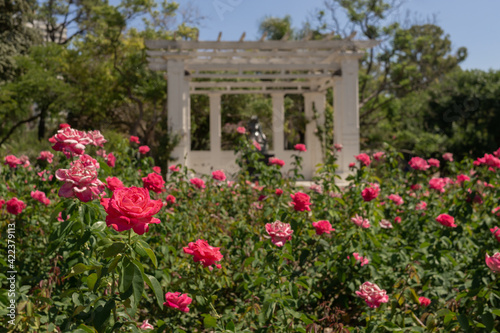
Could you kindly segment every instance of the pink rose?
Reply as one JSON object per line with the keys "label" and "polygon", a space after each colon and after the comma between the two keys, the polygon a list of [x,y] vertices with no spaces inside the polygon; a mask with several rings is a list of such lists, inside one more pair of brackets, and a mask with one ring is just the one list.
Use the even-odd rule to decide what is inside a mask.
{"label": "pink rose", "polygon": [[66,123],[63,123],[59,124],[59,129],[62,129],[68,128],[72,127],[68,124]]}
{"label": "pink rose", "polygon": [[302,211],[306,210],[307,211],[311,211],[310,207],[309,207],[311,204],[309,195],[306,194],[301,192],[298,192],[294,195],[290,195],[293,201],[291,203],[294,207],[295,211]]}
{"label": "pink rose", "polygon": [[466,181],[470,181],[470,177],[468,177],[468,176],[464,174],[461,174],[457,176],[457,183],[462,183]]}
{"label": "pink rose", "polygon": [[387,303],[389,299],[387,294],[385,290],[379,288],[377,285],[370,282],[365,282],[360,286],[360,290],[356,291],[356,295],[364,299],[367,304],[370,308],[377,308],[383,303]]}
{"label": "pink rose", "polygon": [[255,148],[259,151],[261,151],[261,147],[259,143],[258,142],[254,140],[252,143]]}
{"label": "pink rose", "polygon": [[272,243],[279,247],[281,247],[285,244],[287,240],[291,240],[293,232],[291,228],[290,224],[279,221],[274,221],[276,222],[266,224],[265,227],[266,231],[271,238]]}
{"label": "pink rose", "polygon": [[410,189],[414,191],[420,190],[422,187],[422,185],[418,184],[414,184],[410,186]]}
{"label": "pink rose", "polygon": [[145,320],[144,320],[142,324],[141,324],[139,328],[143,330],[154,329],[154,326],[150,324],[149,323],[147,319]]}
{"label": "pink rose", "polygon": [[86,154],[84,154],[79,157],[79,161],[81,162],[84,167],[88,167],[97,169],[100,168],[100,165],[97,160],[93,158]]}
{"label": "pink rose", "polygon": [[447,214],[440,214],[435,220],[444,226],[451,227],[457,227],[457,225],[455,225],[455,222],[453,217]]}
{"label": "pink rose", "polygon": [[432,158],[431,158],[427,160],[428,164],[431,166],[435,167],[439,167],[440,165],[440,161],[436,159]]}
{"label": "pink rose", "polygon": [[161,200],[151,200],[150,195],[148,190],[144,188],[131,187],[129,188],[119,188],[114,190],[111,198],[102,199],[101,203],[104,207],[107,214],[106,220],[106,224],[119,232],[133,229],[137,234],[141,235],[149,230],[149,224],[156,224],[161,223],[159,219],[152,216],[157,214],[163,206]]}
{"label": "pink rose", "polygon": [[402,219],[400,218],[402,217],[396,216],[394,220],[396,223],[401,223]]}
{"label": "pink rose", "polygon": [[195,186],[196,188],[201,189],[205,188],[205,183],[202,179],[198,178],[194,178],[190,179],[191,184]]}
{"label": "pink rose", "polygon": [[434,189],[442,193],[446,192],[445,191],[444,188],[447,184],[447,182],[445,178],[432,178],[429,182],[429,187],[432,189]]}
{"label": "pink rose", "polygon": [[423,159],[419,157],[413,157],[409,162],[410,167],[416,170],[426,170],[430,167],[427,162]]}
{"label": "pink rose", "polygon": [[180,170],[180,168],[174,165],[173,165],[169,167],[169,170],[172,172],[179,172]]}
{"label": "pink rose", "polygon": [[123,188],[125,187],[121,180],[116,177],[110,177],[106,178],[107,187],[112,191],[115,191],[116,189]]}
{"label": "pink rose", "polygon": [[393,227],[392,223],[390,221],[383,219],[379,222],[379,226],[384,229],[392,229]]}
{"label": "pink rose", "polygon": [[418,203],[415,207],[416,210],[426,210],[427,207],[427,203],[424,201],[420,201],[420,203]]}
{"label": "pink rose", "polygon": [[363,153],[359,154],[360,155],[355,156],[356,160],[360,162],[366,166],[369,166],[371,164],[371,160],[369,156],[367,154]]}
{"label": "pink rose", "polygon": [[110,167],[115,167],[116,158],[113,153],[109,153],[106,158],[106,164]]}
{"label": "pink rose", "polygon": [[286,163],[282,160],[274,157],[270,157],[272,158],[269,158],[269,165],[277,165],[281,167],[283,167],[285,164]]}
{"label": "pink rose", "polygon": [[442,155],[442,158],[447,161],[452,162],[454,161],[453,156],[453,154],[451,153],[446,153]]}
{"label": "pink rose", "polygon": [[16,165],[21,165],[23,162],[15,156],[13,155],[7,155],[4,159],[4,164],[9,165],[10,168],[15,168],[18,166]]}
{"label": "pink rose", "polygon": [[361,267],[369,263],[370,260],[368,258],[360,256],[357,252],[353,253],[353,256],[356,260],[358,262],[361,264]]}
{"label": "pink rose", "polygon": [[71,163],[70,169],[60,169],[56,171],[56,178],[60,181],[64,181],[65,183],[60,189],[58,193],[60,197],[70,198],[71,197],[76,197],[83,202],[87,202],[98,197],[97,196],[104,190],[104,184],[97,178],[98,174],[98,170],[89,159],[84,161],[89,165],[85,165],[80,159]]}
{"label": "pink rose", "polygon": [[212,171],[212,175],[213,179],[220,181],[222,181],[226,180],[226,176],[224,172],[221,170],[217,170],[213,172]]}
{"label": "pink rose", "polygon": [[351,221],[358,226],[364,228],[368,228],[370,227],[370,223],[368,219],[365,219],[357,214],[356,213],[355,217],[351,218]]}
{"label": "pink rose", "polygon": [[0,208],[1,210],[4,204],[5,204],[5,200],[1,199],[0,200]]}
{"label": "pink rose", "polygon": [[246,132],[246,131],[245,127],[237,127],[237,133],[241,134],[245,134]]}
{"label": "pink rose", "polygon": [[329,235],[331,231],[335,231],[334,227],[333,229],[329,221],[323,220],[321,220],[319,221],[311,223],[316,230],[316,234],[318,235],[322,235],[324,233],[328,233]]}
{"label": "pink rose", "polygon": [[363,190],[361,194],[364,200],[364,201],[368,202],[373,200],[378,196],[380,192],[380,188],[376,184],[372,184],[373,187],[368,187]]}
{"label": "pink rose", "polygon": [[38,201],[43,204],[47,206],[50,204],[50,200],[47,198],[45,193],[37,190],[38,191],[31,191],[31,196],[33,199]]}
{"label": "pink rose", "polygon": [[156,173],[151,173],[146,176],[146,177],[142,178],[143,183],[143,187],[156,193],[160,193],[164,190],[164,186],[165,182],[162,177],[162,176]]}
{"label": "pink rose", "polygon": [[281,196],[283,194],[283,190],[281,189],[276,189],[275,193],[277,196]]}
{"label": "pink rose", "polygon": [[158,166],[154,166],[152,169],[155,173],[160,174],[161,174],[161,168]]}
{"label": "pink rose", "polygon": [[373,155],[373,156],[375,160],[379,161],[383,158],[385,157],[385,153],[383,152],[378,152]]}
{"label": "pink rose", "polygon": [[13,198],[9,200],[6,202],[6,206],[7,212],[11,213],[9,214],[17,215],[21,213],[26,207],[26,204],[22,201],[17,199],[17,197],[13,197]]}
{"label": "pink rose", "polygon": [[388,199],[392,201],[394,204],[398,206],[403,204],[404,202],[404,201],[399,195],[395,194],[392,194],[388,196]]}
{"label": "pink rose", "polygon": [[96,130],[95,130],[87,133],[88,138],[92,140],[91,144],[95,145],[96,146],[103,147],[103,144],[107,142],[107,141],[101,133],[100,131]]}
{"label": "pink rose", "polygon": [[334,143],[334,148],[336,151],[341,152],[343,148],[343,145],[341,144],[336,143],[335,145]]}
{"label": "pink rose", "polygon": [[142,146],[140,146],[138,150],[139,150],[140,154],[144,154],[143,155],[147,154],[150,150],[150,148],[146,145]]}
{"label": "pink rose", "polygon": [[187,294],[182,294],[179,292],[171,293],[173,292],[167,292],[165,295],[166,300],[163,304],[168,307],[175,309],[177,309],[183,312],[189,312],[189,310],[188,306],[191,304],[192,300]]}
{"label": "pink rose", "polygon": [[46,160],[49,164],[53,162],[53,158],[54,156],[51,152],[47,151],[41,151],[39,157],[36,158],[39,160]]}
{"label": "pink rose", "polygon": [[176,202],[176,198],[172,195],[168,195],[166,198],[166,202],[170,204],[174,204]]}
{"label": "pink rose", "polygon": [[301,152],[306,152],[306,146],[303,144],[296,144],[294,147],[295,150]]}
{"label": "pink rose", "polygon": [[500,159],[490,154],[485,154],[484,157],[476,159],[479,164],[484,164],[490,167],[491,168],[500,168]]}
{"label": "pink rose", "polygon": [[214,265],[220,269],[221,265],[215,263],[222,260],[223,256],[220,252],[220,248],[210,246],[207,241],[199,238],[196,242],[190,242],[187,247],[183,248],[184,253],[189,254],[193,256],[194,262],[199,262],[205,267],[209,267],[210,270],[213,270],[212,265]]}
{"label": "pink rose", "polygon": [[131,144],[132,143],[135,143],[140,144],[139,138],[136,136],[130,136],[129,140]]}
{"label": "pink rose", "polygon": [[69,127],[67,128],[61,129],[54,135],[53,139],[55,144],[52,147],[54,150],[63,152],[68,158],[77,155],[83,155],[86,145],[93,143],[93,140],[85,133]]}
{"label": "pink rose", "polygon": [[495,273],[500,273],[500,253],[496,252],[491,258],[486,252],[486,258],[485,260],[488,267]]}
{"label": "pink rose", "polygon": [[421,306],[426,307],[430,305],[431,301],[429,298],[423,297],[419,297],[419,299],[418,299]]}
{"label": "pink rose", "polygon": [[348,166],[350,167],[348,168],[353,168],[357,165],[353,162],[352,162],[351,163],[350,162]]}

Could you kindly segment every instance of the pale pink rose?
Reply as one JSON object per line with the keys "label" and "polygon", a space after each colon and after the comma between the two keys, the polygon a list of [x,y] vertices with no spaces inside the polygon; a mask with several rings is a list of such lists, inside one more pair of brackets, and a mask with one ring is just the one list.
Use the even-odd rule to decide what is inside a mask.
{"label": "pale pink rose", "polygon": [[259,151],[261,151],[261,146],[258,142],[254,140],[252,143],[255,148]]}
{"label": "pale pink rose", "polygon": [[432,158],[431,158],[427,160],[428,164],[431,166],[435,167],[439,167],[440,165],[440,161],[436,159]]}
{"label": "pale pink rose", "polygon": [[319,221],[311,223],[316,230],[316,234],[318,235],[322,235],[324,233],[328,233],[329,235],[331,231],[335,231],[334,227],[333,229],[329,221],[323,220],[321,220]]}
{"label": "pale pink rose", "polygon": [[375,160],[379,161],[385,157],[385,153],[383,152],[378,152],[373,155],[373,156]]}
{"label": "pale pink rose", "polygon": [[384,229],[392,229],[393,227],[392,223],[390,221],[383,219],[379,222],[379,226]]}
{"label": "pale pink rose", "polygon": [[39,160],[46,160],[49,164],[53,162],[53,158],[54,156],[51,152],[47,151],[41,151],[39,157],[36,158]]}
{"label": "pale pink rose", "polygon": [[423,159],[419,157],[413,157],[409,162],[410,167],[416,170],[426,170],[430,167],[427,162]]}
{"label": "pale pink rose", "polygon": [[98,178],[98,170],[91,164],[85,166],[80,159],[71,163],[70,169],[60,169],[56,171],[56,178],[66,183],[59,189],[59,196],[67,198],[76,197],[83,202],[87,202],[98,197],[99,194],[103,191],[105,186]]}
{"label": "pale pink rose", "polygon": [[52,147],[54,150],[63,152],[68,158],[77,155],[82,155],[85,150],[85,146],[93,143],[92,139],[88,137],[86,133],[68,127],[68,128],[61,129],[54,135],[53,139],[55,144]]}
{"label": "pale pink rose", "polygon": [[79,161],[81,162],[84,167],[96,168],[96,169],[100,168],[100,165],[97,160],[93,158],[86,154],[84,154],[79,157]]}
{"label": "pale pink rose", "polygon": [[368,228],[370,227],[370,223],[369,220],[362,217],[357,214],[356,213],[355,217],[351,218],[351,221],[358,226],[364,228]]}
{"label": "pale pink rose", "polygon": [[495,273],[500,273],[500,253],[498,252],[492,256],[490,257],[487,252],[486,254],[486,258],[485,260],[488,267]]}
{"label": "pale pink rose", "polygon": [[323,193],[323,189],[321,185],[316,184],[312,184],[309,188],[309,190],[313,191],[319,194],[322,194]]}
{"label": "pale pink rose", "polygon": [[145,320],[144,320],[142,324],[139,327],[140,329],[145,330],[154,329],[154,326],[150,324],[149,323],[147,319]]}
{"label": "pale pink rose", "polygon": [[343,145],[341,144],[336,143],[335,145],[334,143],[334,147],[336,151],[341,152],[343,148]]}
{"label": "pale pink rose", "polygon": [[29,157],[25,155],[21,155],[19,159],[21,161],[23,168],[26,168],[30,166]]}
{"label": "pale pink rose", "polygon": [[285,241],[291,240],[293,232],[291,228],[290,224],[281,222],[277,220],[276,222],[265,224],[265,228],[267,232],[271,238],[271,240],[276,246],[281,247],[287,242]]}
{"label": "pale pink rose", "polygon": [[356,295],[364,299],[367,304],[370,308],[377,308],[383,303],[387,303],[389,299],[386,291],[382,289],[377,285],[373,283],[369,282],[365,282],[360,286],[360,290],[356,291]]}
{"label": "pale pink rose", "polygon": [[447,161],[452,162],[454,161],[453,156],[453,154],[451,153],[446,153],[442,155],[442,158]]}
{"label": "pale pink rose", "polygon": [[365,257],[361,256],[357,253],[355,253],[357,252],[353,253],[353,256],[356,260],[358,262],[361,264],[361,267],[367,264],[369,264],[369,259]]}
{"label": "pale pink rose", "polygon": [[96,146],[103,147],[103,144],[107,142],[107,141],[104,137],[99,130],[95,130],[87,133],[88,138],[92,140],[92,144]]}
{"label": "pale pink rose", "polygon": [[388,199],[392,201],[394,204],[398,206],[403,204],[404,202],[404,201],[399,195],[395,194],[392,194],[388,196]]}

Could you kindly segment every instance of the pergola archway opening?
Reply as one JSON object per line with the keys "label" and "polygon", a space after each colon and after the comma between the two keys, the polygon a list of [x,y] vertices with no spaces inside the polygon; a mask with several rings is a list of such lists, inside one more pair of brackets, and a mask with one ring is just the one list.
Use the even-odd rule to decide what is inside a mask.
{"label": "pergola archway opening", "polygon": [[[340,177],[345,177],[349,170],[348,165],[359,152],[358,64],[366,49],[377,45],[377,41],[358,41],[345,39],[341,40],[264,41],[184,41],[157,40],[147,41],[149,66],[152,70],[166,71],[168,78],[168,122],[171,133],[180,135],[181,140],[171,156],[200,173],[207,173],[214,169],[224,169],[229,172],[237,171],[234,152],[221,150],[221,94],[269,94],[272,99],[272,149],[270,153],[285,161],[287,167],[291,165],[293,151],[285,150],[284,138],[284,125],[285,121],[284,98],[286,94],[303,94],[306,121],[305,142],[308,151],[304,153],[303,173],[306,179],[312,179],[317,164],[323,162],[322,144],[315,133],[318,125],[323,126],[325,114],[326,89],[334,87],[334,142],[344,145],[338,161]],[[209,95],[210,107],[210,151],[191,151],[190,97],[193,93]],[[331,141],[326,147],[334,146]],[[318,113],[315,119],[314,110]]]}

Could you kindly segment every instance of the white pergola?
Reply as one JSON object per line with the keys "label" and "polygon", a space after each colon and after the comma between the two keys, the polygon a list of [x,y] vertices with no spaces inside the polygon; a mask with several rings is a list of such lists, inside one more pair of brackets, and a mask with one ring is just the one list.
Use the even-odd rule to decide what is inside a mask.
{"label": "white pergola", "polygon": [[[328,39],[292,41],[287,40],[271,41],[262,39],[258,41],[243,41],[244,36],[238,41],[220,41],[220,34],[218,41],[147,40],[149,66],[152,70],[166,71],[168,78],[168,122],[171,133],[180,135],[181,139],[172,156],[197,172],[206,173],[220,168],[230,172],[236,171],[234,151],[221,151],[221,94],[268,94],[272,97],[273,115],[272,119],[273,141],[271,153],[286,162],[284,172],[291,166],[293,151],[284,149],[284,94],[303,94],[307,122],[305,136],[307,151],[304,155],[303,173],[307,181],[312,178],[318,164],[323,162],[323,154],[320,141],[315,134],[317,127],[323,125],[327,88],[334,87],[334,142],[344,145],[338,161],[339,167],[338,172],[344,179],[348,172],[348,165],[359,152],[358,64],[366,49],[377,45],[377,41],[333,40]],[[190,94],[208,94],[210,102],[210,151],[191,151]],[[314,108],[319,116],[314,119]],[[330,142],[327,147],[334,146]]]}

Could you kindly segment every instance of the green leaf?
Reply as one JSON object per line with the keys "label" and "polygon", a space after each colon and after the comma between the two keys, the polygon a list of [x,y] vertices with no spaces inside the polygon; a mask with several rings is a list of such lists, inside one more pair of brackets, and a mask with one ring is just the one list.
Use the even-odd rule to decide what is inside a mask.
{"label": "green leaf", "polygon": [[95,282],[96,284],[97,278],[98,278],[96,273],[91,273],[87,278],[87,284],[90,290],[94,290]]}
{"label": "green leaf", "polygon": [[498,316],[500,316],[500,309],[491,309],[490,311],[494,314]]}
{"label": "green leaf", "polygon": [[104,306],[100,306],[95,309],[94,314],[94,321],[93,323],[95,327],[99,330],[106,322],[110,318],[111,312],[115,307],[115,303],[114,299],[110,299],[112,300],[108,300]]}
{"label": "green leaf", "polygon": [[103,257],[105,258],[115,256],[123,251],[123,250],[126,246],[126,244],[121,242],[115,242],[113,243],[104,250]]}
{"label": "green leaf", "polygon": [[313,324],[315,322],[311,320],[307,315],[302,313],[300,317],[301,321],[305,323],[307,325]]}
{"label": "green leaf", "polygon": [[459,314],[457,317],[457,319],[461,327],[464,331],[469,332],[470,330],[469,321],[467,317],[463,314]]}
{"label": "green leaf", "polygon": [[151,289],[152,289],[154,294],[155,294],[159,307],[163,310],[163,300],[164,296],[162,288],[160,284],[157,279],[153,276],[147,275],[149,279],[149,284],[147,279],[146,282]]}
{"label": "green leaf", "polygon": [[93,327],[89,327],[83,324],[82,324],[78,326],[77,330],[73,331],[76,333],[97,333],[97,329],[96,331]]}
{"label": "green leaf", "polygon": [[231,332],[236,332],[235,329],[235,325],[233,321],[230,321],[226,326],[226,330],[233,331]]}
{"label": "green leaf", "polygon": [[492,314],[490,313],[485,313],[481,315],[482,322],[485,326],[488,332],[490,332],[493,330],[494,326],[494,319]]}
{"label": "green leaf", "polygon": [[154,253],[145,242],[139,241],[135,244],[137,244],[136,248],[136,252],[143,257],[148,256],[151,260],[156,269],[157,267],[157,259]]}
{"label": "green leaf", "polygon": [[205,329],[206,328],[213,328],[217,326],[217,323],[216,318],[215,318],[210,315],[204,315],[205,317],[203,321]]}
{"label": "green leaf", "polygon": [[128,290],[132,283],[133,277],[134,279],[135,268],[134,270],[135,265],[126,257],[124,257],[122,261],[122,269],[120,273],[120,277],[119,290],[122,294]]}
{"label": "green leaf", "polygon": [[94,268],[94,266],[89,266],[82,263],[79,263],[77,264],[71,268],[71,273],[67,275],[64,279],[67,279],[71,277],[82,273],[88,270],[90,270]]}
{"label": "green leaf", "polygon": [[105,230],[106,228],[106,222],[102,221],[98,221],[91,226],[91,231],[94,232],[101,232]]}

